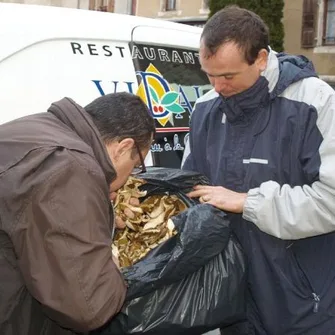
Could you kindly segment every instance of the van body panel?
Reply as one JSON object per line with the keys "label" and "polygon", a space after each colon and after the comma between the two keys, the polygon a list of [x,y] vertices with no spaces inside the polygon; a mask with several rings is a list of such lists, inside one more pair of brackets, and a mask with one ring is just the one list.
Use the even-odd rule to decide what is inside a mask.
{"label": "van body panel", "polygon": [[196,29],[196,31],[185,31],[183,26],[180,26],[178,23],[177,27],[156,27],[153,30],[152,26],[139,26],[135,27],[132,33],[132,41],[139,43],[147,43],[149,42],[153,45],[164,45],[172,47],[181,47],[187,49],[197,50],[199,46],[200,42],[199,33],[201,30]]}
{"label": "van body panel", "polygon": [[[90,41],[77,38],[72,40],[63,38],[44,41],[31,45],[1,62],[0,63],[0,81],[1,103],[0,124],[25,115],[46,111],[52,102],[67,96],[84,106],[100,95],[97,86],[102,80],[110,83],[109,92],[129,90],[126,83],[132,83],[135,93],[137,86],[137,82],[133,63],[127,43],[121,42],[94,40]],[[83,46],[89,44],[96,50],[105,48],[108,52],[113,52],[112,56],[108,57],[83,54],[73,54],[71,44]]]}

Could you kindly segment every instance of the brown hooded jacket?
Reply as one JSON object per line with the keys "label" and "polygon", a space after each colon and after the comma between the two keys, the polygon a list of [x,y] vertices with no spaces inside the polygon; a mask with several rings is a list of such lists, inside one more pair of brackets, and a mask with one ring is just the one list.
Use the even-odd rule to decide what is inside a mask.
{"label": "brown hooded jacket", "polygon": [[52,104],[48,112],[25,117],[0,126],[0,309],[0,335],[68,335],[77,332],[85,332],[102,326],[120,310],[125,298],[126,287],[121,274],[113,262],[110,246],[113,229],[113,214],[109,199],[109,184],[115,177],[115,172],[98,132],[88,114],[70,99],[66,98],[56,103]]}

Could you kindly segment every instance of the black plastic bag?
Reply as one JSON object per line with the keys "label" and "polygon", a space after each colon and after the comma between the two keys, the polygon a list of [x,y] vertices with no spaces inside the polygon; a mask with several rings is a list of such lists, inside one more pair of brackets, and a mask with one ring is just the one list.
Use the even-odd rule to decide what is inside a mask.
{"label": "black plastic bag", "polygon": [[187,198],[186,194],[196,184],[208,184],[207,179],[196,173],[173,169],[160,168],[152,170],[140,176],[148,182],[145,186],[149,194],[166,193],[185,197],[191,207],[172,219],[179,233],[153,250],[142,260],[130,267],[123,269],[124,276],[129,286],[125,304],[121,312],[105,328],[93,333],[101,335],[136,334],[155,334],[201,334],[212,329],[226,326],[242,319],[244,312],[245,275],[244,257],[241,248],[231,234],[228,216],[223,212],[208,204],[199,204]]}
{"label": "black plastic bag", "polygon": [[213,258],[204,266],[195,272],[187,276],[183,280],[167,285],[144,296],[133,299],[126,303],[123,309],[103,333],[103,335],[140,334],[156,335],[163,334],[202,334],[210,330],[230,325],[243,319],[244,315],[245,273],[243,253],[235,240],[231,237],[224,251]]}
{"label": "black plastic bag", "polygon": [[197,200],[191,199],[185,195],[192,190],[195,185],[208,185],[209,183],[208,179],[204,176],[196,172],[170,168],[163,168],[156,167],[152,168],[148,168],[147,172],[139,175],[139,177],[145,179],[147,183],[140,188],[147,191],[147,195],[160,194],[176,194],[182,200],[190,207],[191,206],[199,203]]}

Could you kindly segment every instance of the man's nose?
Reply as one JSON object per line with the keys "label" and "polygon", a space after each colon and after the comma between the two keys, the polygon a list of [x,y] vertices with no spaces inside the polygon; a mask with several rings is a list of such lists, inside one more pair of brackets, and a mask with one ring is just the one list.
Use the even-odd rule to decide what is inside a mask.
{"label": "man's nose", "polygon": [[219,93],[223,90],[226,86],[225,80],[222,78],[216,78],[214,79],[212,84],[216,92]]}

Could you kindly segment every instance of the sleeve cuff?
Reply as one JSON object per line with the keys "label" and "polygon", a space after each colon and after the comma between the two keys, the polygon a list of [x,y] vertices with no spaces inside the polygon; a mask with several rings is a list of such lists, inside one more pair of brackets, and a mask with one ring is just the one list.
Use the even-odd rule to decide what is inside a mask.
{"label": "sleeve cuff", "polygon": [[259,192],[259,188],[255,188],[250,190],[249,190],[243,209],[243,213],[242,215],[245,220],[250,221],[256,224],[257,220],[257,213],[256,209],[259,202],[260,193]]}

